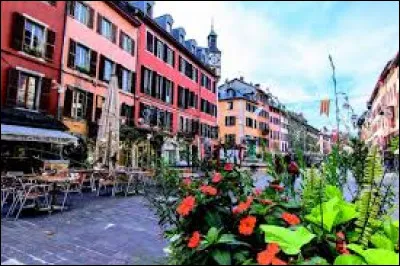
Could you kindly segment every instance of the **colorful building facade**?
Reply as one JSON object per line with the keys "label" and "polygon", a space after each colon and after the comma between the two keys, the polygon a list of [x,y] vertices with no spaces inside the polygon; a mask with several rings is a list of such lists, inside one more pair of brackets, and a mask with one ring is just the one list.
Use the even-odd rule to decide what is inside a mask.
{"label": "colorful building facade", "polygon": [[63,51],[61,83],[64,89],[61,99],[63,105],[60,112],[63,122],[69,127],[70,131],[83,136],[95,137],[97,125],[100,118],[103,104],[111,74],[116,70],[120,95],[122,124],[132,124],[133,119],[134,97],[137,73],[137,46],[139,21],[125,12],[116,3],[103,1],[86,2],[78,1],[68,1],[66,11],[66,26]]}
{"label": "colorful building facade", "polygon": [[1,1],[1,8],[2,12],[1,19],[2,28],[1,35],[1,108],[16,108],[27,111],[40,112],[54,116],[56,116],[59,102],[58,99],[58,89],[56,84],[60,83],[61,69],[60,71],[62,50],[64,35],[65,15],[65,2],[51,1],[37,1],[33,2],[19,1]]}
{"label": "colorful building facade", "polygon": [[362,128],[361,137],[369,144],[378,146],[382,151],[386,150],[392,138],[399,135],[399,53],[387,63],[381,74],[368,103],[369,111],[365,118]]}
{"label": "colorful building facade", "polygon": [[[215,143],[217,136],[217,101],[216,86],[218,79],[217,72],[220,68],[220,61],[214,58],[220,58],[220,52],[217,47],[217,36],[213,29],[208,37],[208,48],[198,47],[195,40],[186,38],[186,34],[184,28],[173,28],[173,17],[168,14],[153,19],[154,1],[133,1],[126,6],[127,10],[136,14],[141,22],[138,45],[138,78],[136,84],[136,100],[134,112],[135,124],[138,128],[147,129],[151,131],[164,131],[169,135],[162,149],[163,157],[171,163],[183,163],[188,164],[196,158],[202,158],[210,153],[210,143]],[[136,157],[140,160],[142,153],[148,154],[153,151],[148,151],[149,147],[143,146],[137,146]],[[188,145],[181,145],[180,140],[185,139]]]}

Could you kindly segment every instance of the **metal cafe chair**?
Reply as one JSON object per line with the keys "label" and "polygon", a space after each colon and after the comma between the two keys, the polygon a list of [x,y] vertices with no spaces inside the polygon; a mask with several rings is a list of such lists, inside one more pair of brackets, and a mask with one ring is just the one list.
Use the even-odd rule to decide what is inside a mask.
{"label": "metal cafe chair", "polygon": [[18,219],[20,214],[23,209],[30,209],[39,208],[39,210],[45,210],[50,212],[51,208],[50,209],[49,192],[49,185],[43,184],[36,184],[26,180],[19,178],[18,181],[19,185],[15,189],[15,199],[8,212],[6,218],[7,218],[17,210],[18,210],[14,220]]}

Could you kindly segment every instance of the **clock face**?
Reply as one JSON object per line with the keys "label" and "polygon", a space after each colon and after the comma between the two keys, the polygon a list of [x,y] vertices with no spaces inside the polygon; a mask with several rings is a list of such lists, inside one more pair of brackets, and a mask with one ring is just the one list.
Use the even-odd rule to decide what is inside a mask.
{"label": "clock face", "polygon": [[220,64],[220,55],[218,54],[210,54],[209,57],[209,64],[215,66],[219,66]]}

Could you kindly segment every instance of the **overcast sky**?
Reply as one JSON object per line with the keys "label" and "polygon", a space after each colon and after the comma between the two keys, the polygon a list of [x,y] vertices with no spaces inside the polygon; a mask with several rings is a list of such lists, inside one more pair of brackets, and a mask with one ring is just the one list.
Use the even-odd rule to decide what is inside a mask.
{"label": "overcast sky", "polygon": [[242,76],[249,82],[260,83],[263,88],[267,87],[290,109],[303,113],[310,123],[319,128],[326,126],[331,129],[334,124],[334,101],[332,101],[330,118],[319,116],[319,100],[326,98],[333,99],[333,89],[330,64],[328,58],[329,52],[333,57],[337,72],[338,90],[349,94],[351,104],[359,114],[363,110],[366,102],[377,80],[378,75],[389,59],[396,55],[399,45],[399,2],[248,2],[227,2],[205,1],[191,2],[156,1],[154,13],[158,16],[167,13],[171,14],[175,21],[173,27],[184,26],[188,39],[195,38],[200,46],[205,46],[210,29],[211,19],[214,18],[215,30],[219,36],[218,44],[222,54],[222,81]]}

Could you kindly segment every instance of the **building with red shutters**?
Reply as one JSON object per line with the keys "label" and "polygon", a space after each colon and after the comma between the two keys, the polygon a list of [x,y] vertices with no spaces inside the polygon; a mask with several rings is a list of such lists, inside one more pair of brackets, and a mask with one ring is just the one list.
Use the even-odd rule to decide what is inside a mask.
{"label": "building with red shutters", "polygon": [[[181,163],[186,164],[190,162],[210,155],[212,145],[218,137],[217,120],[217,101],[216,86],[220,69],[220,59],[221,53],[217,47],[217,36],[213,29],[208,37],[208,48],[203,48],[198,46],[196,41],[192,39],[187,40],[184,28],[173,28],[173,17],[167,14],[154,19],[153,15],[154,1],[130,1],[125,3],[128,11],[136,15],[141,22],[139,30],[137,76],[134,119],[137,127],[146,130],[167,132],[168,136],[161,150],[162,156],[171,163]],[[148,155],[154,153],[146,141],[142,144],[138,144],[135,155],[138,166],[145,165]]]}

